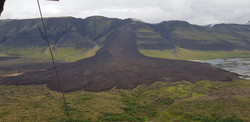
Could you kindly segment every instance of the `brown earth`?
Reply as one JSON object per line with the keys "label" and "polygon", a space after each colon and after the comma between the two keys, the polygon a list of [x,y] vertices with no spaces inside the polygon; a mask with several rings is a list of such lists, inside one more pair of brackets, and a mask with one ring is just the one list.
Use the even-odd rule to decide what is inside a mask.
{"label": "brown earth", "polygon": [[[64,64],[57,67],[62,84],[63,89],[65,92],[69,92],[83,89],[87,91],[101,91],[113,88],[119,88],[129,89],[134,88],[138,85],[149,85],[156,81],[170,82],[181,81],[183,80],[193,82],[202,80],[219,81],[231,81],[234,79],[238,79],[238,74],[233,73],[217,68],[213,67],[208,64],[188,61],[174,60],[162,59],[146,57],[139,53],[137,49],[136,38],[133,28],[129,23],[120,27],[114,31],[107,37],[107,41],[103,48],[100,49],[93,57],[77,61],[73,63]],[[19,85],[42,84],[46,84],[51,90],[60,91],[59,86],[57,82],[55,73],[53,68],[43,71],[31,72],[18,76],[0,78],[0,84],[9,85]]]}

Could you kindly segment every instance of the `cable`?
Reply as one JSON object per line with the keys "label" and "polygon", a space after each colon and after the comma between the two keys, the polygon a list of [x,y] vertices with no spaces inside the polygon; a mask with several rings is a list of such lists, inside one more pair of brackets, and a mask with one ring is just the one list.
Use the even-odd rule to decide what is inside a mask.
{"label": "cable", "polygon": [[41,9],[39,0],[37,0],[37,2],[39,10],[42,23],[44,31],[47,44],[48,44],[49,50],[53,64],[55,71],[57,79],[57,80],[59,84],[63,99],[65,108],[66,109],[66,113],[69,120],[71,120],[67,104],[66,100],[62,86],[58,73],[58,70],[57,70],[55,61],[51,47],[48,37],[48,35],[45,25]]}
{"label": "cable", "polygon": [[97,28],[96,30],[97,27],[96,16],[94,16],[94,39],[92,40],[96,41],[97,37]]}

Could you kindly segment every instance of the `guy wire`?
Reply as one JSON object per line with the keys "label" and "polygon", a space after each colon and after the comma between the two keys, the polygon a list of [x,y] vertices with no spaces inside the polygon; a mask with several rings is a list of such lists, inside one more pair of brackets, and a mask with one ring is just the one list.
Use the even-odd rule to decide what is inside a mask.
{"label": "guy wire", "polygon": [[45,34],[46,41],[49,48],[49,50],[53,64],[55,71],[58,83],[59,83],[60,88],[64,104],[66,111],[67,116],[69,120],[71,120],[69,112],[68,107],[64,93],[60,79],[58,74],[58,70],[57,70],[55,61],[51,47],[49,40],[47,31],[45,25],[41,9],[39,0],[37,0],[37,2],[39,10],[42,23],[44,32]]}

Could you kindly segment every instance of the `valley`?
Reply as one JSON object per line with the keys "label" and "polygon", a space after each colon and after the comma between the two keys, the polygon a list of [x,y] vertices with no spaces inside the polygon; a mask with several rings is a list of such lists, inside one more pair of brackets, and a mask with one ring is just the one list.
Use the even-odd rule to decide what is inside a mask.
{"label": "valley", "polygon": [[[239,122],[250,121],[250,80],[236,78],[235,74],[203,64],[186,62],[192,60],[203,60],[237,58],[249,58],[249,36],[250,30],[249,26],[233,24],[220,24],[210,27],[194,25],[181,21],[168,21],[157,24],[151,24],[135,21],[131,19],[124,20],[112,18],[100,17],[91,17],[84,19],[80,19],[69,17],[64,18],[49,18],[45,21],[49,26],[49,31],[57,66],[65,79],[73,79],[65,81],[65,86],[70,86],[69,90],[65,94],[70,115],[72,120],[66,118],[66,113],[60,92],[50,84],[46,84],[39,82],[53,76],[51,69],[52,66],[50,57],[46,45],[42,42],[41,29],[37,19],[0,21],[0,77],[4,77],[14,75],[21,75],[12,82],[22,81],[29,84],[15,84],[0,85],[0,121],[5,121],[9,122],[16,121],[81,122],[91,122],[102,121],[106,122],[121,121],[149,122],[180,121],[206,121]],[[177,74],[172,74],[167,78],[180,78],[174,82],[166,80],[165,75],[169,71],[177,71]],[[80,86],[78,82],[80,78],[94,81],[94,83],[88,82],[82,87],[75,87]],[[116,29],[125,23],[132,24],[132,28],[125,27]],[[150,69],[145,76],[140,69]],[[190,71],[195,71],[190,73],[190,77],[181,78]],[[220,73],[222,74],[211,80],[210,77]],[[96,34],[94,28],[96,22],[98,28]],[[25,77],[22,76],[24,72],[30,72]],[[133,81],[134,76],[129,74],[136,74],[136,81]],[[223,79],[228,80],[229,77],[230,81],[225,82],[221,82]],[[166,71],[164,75],[160,75],[162,71]],[[147,78],[155,75],[155,79]],[[209,75],[206,74],[210,74],[206,70],[214,72]],[[33,26],[28,26],[31,22]],[[16,27],[16,32],[12,27]],[[7,32],[3,27],[7,28]],[[29,83],[29,78],[32,83]],[[130,85],[127,84],[129,80]]]}

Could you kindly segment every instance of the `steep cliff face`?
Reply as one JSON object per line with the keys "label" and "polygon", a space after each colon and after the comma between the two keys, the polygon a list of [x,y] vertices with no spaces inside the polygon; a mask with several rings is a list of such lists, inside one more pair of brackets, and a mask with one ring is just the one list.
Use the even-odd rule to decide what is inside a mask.
{"label": "steep cliff face", "polygon": [[[119,19],[111,19],[103,17],[94,17],[83,19],[74,18],[70,17],[63,17],[61,18],[46,18],[45,21],[46,28],[48,32],[48,36],[50,41],[52,45],[54,45],[59,48],[62,47],[88,48],[87,49],[94,47],[99,42],[95,42],[92,40],[97,40],[102,37],[107,35],[112,29],[112,26],[114,26],[118,23]],[[26,20],[6,20],[0,21],[0,45],[16,48],[24,48],[41,47],[45,47],[46,45],[44,34],[42,27],[41,19],[28,19]],[[95,33],[95,26],[99,27]]]}
{"label": "steep cliff face", "polygon": [[[136,35],[134,31],[134,27],[129,21],[125,21],[118,28],[111,32],[107,38],[105,45],[97,52],[95,56],[72,63],[64,64],[57,67],[62,82],[62,86],[65,92],[69,92],[82,89],[89,91],[101,91],[113,88],[134,88],[138,85],[143,85],[141,84],[149,85],[156,81],[171,82],[180,81],[184,80],[193,82],[202,80],[221,81],[231,81],[238,78],[238,75],[221,69],[212,67],[208,64],[194,62],[175,60],[171,60],[152,58],[146,57],[140,54],[137,49],[136,39]],[[56,81],[53,68],[46,71],[33,72],[27,73],[22,75],[13,77],[2,77],[0,80],[0,84],[11,85],[47,84],[47,85],[51,90],[59,91],[59,85]]]}

